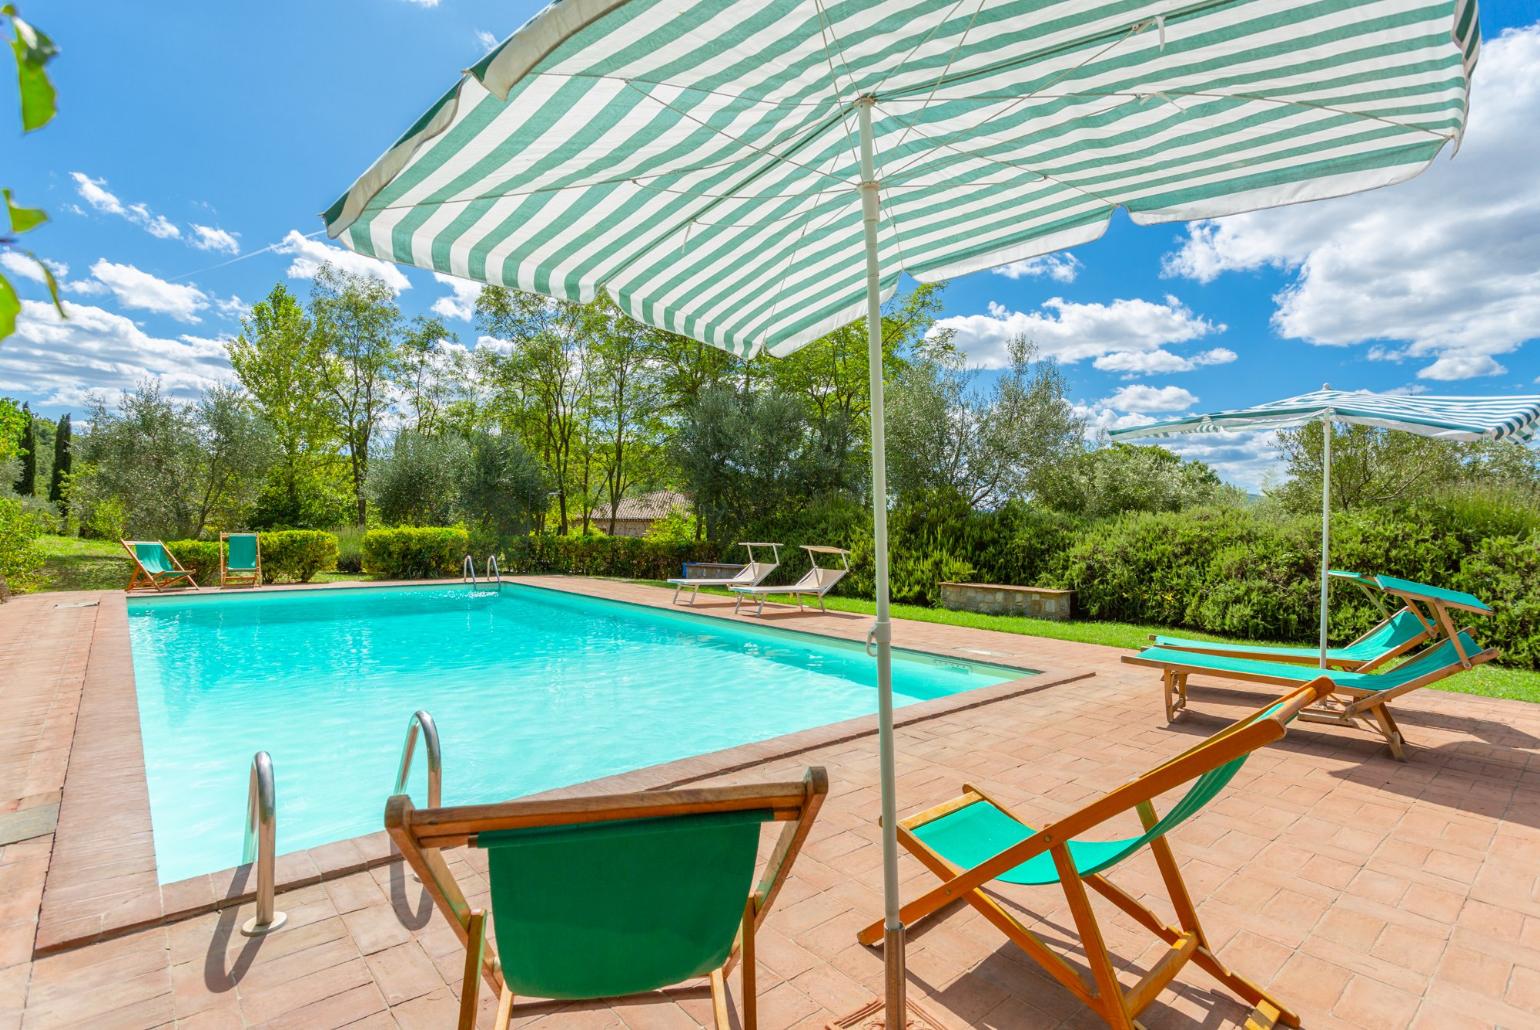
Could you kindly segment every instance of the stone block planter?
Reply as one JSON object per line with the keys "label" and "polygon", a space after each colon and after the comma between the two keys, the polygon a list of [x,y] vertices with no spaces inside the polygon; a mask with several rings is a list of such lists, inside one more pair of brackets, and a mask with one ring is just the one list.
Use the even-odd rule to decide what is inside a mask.
{"label": "stone block planter", "polygon": [[1013,615],[1066,622],[1071,616],[1073,590],[1068,590],[1008,585],[940,582],[942,606],[949,609],[970,611],[988,614]]}

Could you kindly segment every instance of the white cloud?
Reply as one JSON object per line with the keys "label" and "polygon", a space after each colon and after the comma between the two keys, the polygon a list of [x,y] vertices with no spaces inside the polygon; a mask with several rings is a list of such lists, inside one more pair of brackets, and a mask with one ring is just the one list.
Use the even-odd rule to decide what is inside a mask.
{"label": "white cloud", "polygon": [[1086,421],[1088,434],[1092,437],[1098,437],[1103,431],[1136,427],[1156,421],[1152,416],[1131,412],[1119,412],[1106,406],[1105,402],[1095,402],[1091,404],[1072,404],[1072,411],[1075,416]]}
{"label": "white cloud", "polygon": [[441,0],[405,0],[407,3],[424,8],[436,8],[439,4]]}
{"label": "white cloud", "polygon": [[167,315],[182,322],[195,323],[200,321],[198,313],[209,306],[209,297],[193,285],[168,282],[129,264],[120,264],[101,259],[91,266],[92,276],[111,291],[122,306]]}
{"label": "white cloud", "polygon": [[1176,386],[1157,387],[1140,384],[1121,387],[1103,402],[1107,406],[1118,410],[1139,413],[1173,412],[1189,410],[1199,399],[1186,389]]}
{"label": "white cloud", "polygon": [[1207,282],[1226,272],[1276,268],[1292,274],[1292,281],[1275,298],[1274,328],[1282,335],[1319,345],[1344,346],[1402,340],[1404,349],[1371,349],[1371,360],[1434,359],[1417,371],[1420,378],[1446,381],[1503,372],[1497,360],[1540,332],[1540,161],[1540,26],[1509,30],[1484,45],[1474,85],[1469,126],[1458,156],[1443,160],[1411,182],[1349,198],[1248,214],[1192,225],[1180,249],[1166,258],[1165,272]]}
{"label": "white cloud", "polygon": [[1174,297],[1168,296],[1160,303],[1139,299],[1119,299],[1106,303],[1078,303],[1052,297],[1034,312],[1013,311],[996,302],[989,302],[987,314],[954,316],[937,320],[937,330],[953,332],[956,345],[980,368],[1000,368],[1007,364],[1007,345],[1014,336],[1022,335],[1035,343],[1043,354],[1069,364],[1120,352],[1149,352],[1223,331],[1225,327],[1195,314]]}
{"label": "white cloud", "polygon": [[194,223],[192,227],[194,235],[189,241],[196,249],[232,254],[240,254],[240,245],[235,234],[219,228]]}
{"label": "white cloud", "polygon": [[1226,348],[1214,348],[1188,357],[1160,349],[1149,351],[1117,351],[1097,357],[1093,363],[1097,370],[1123,373],[1125,380],[1147,375],[1186,372],[1200,367],[1230,363],[1237,360],[1238,356],[1235,352]]}
{"label": "white cloud", "polygon": [[1061,252],[1038,256],[1010,263],[993,269],[995,273],[1013,279],[1047,277],[1055,281],[1066,283],[1073,282],[1083,265],[1072,253]]}
{"label": "white cloud", "polygon": [[252,308],[237,295],[233,295],[228,298],[214,298],[214,307],[219,314],[234,320],[240,320],[250,315]]}
{"label": "white cloud", "polygon": [[478,336],[475,346],[475,350],[486,350],[490,352],[505,355],[511,352],[514,346],[512,341],[486,335]]}
{"label": "white cloud", "polygon": [[485,53],[490,51],[497,46],[500,41],[497,36],[488,31],[478,29],[475,33],[476,42],[481,51]]}
{"label": "white cloud", "polygon": [[[44,275],[36,260],[13,250],[0,250],[0,267],[11,274],[40,283],[45,281]],[[44,258],[43,261],[58,280],[63,280],[68,274],[69,268],[67,264]]]}
{"label": "white cloud", "polygon": [[292,228],[279,244],[272,246],[275,253],[294,255],[286,274],[291,278],[310,279],[316,275],[322,265],[327,263],[352,274],[367,275],[379,280],[397,293],[410,288],[410,282],[397,266],[392,264],[305,236]]}
{"label": "white cloud", "polygon": [[431,310],[442,317],[467,321],[473,318],[477,301],[483,288],[483,284],[453,276],[435,272],[434,279],[438,282],[451,287],[453,293],[439,298],[432,305]]}
{"label": "white cloud", "polygon": [[168,394],[187,400],[209,385],[228,379],[230,371],[223,341],[191,336],[169,339],[149,336],[131,319],[95,306],[67,303],[68,321],[61,321],[50,304],[28,300],[23,302],[16,333],[0,348],[0,393],[29,395],[48,405],[81,405],[94,393],[103,393],[110,399],[148,377],[155,378]]}
{"label": "white cloud", "polygon": [[153,211],[144,203],[125,204],[118,196],[107,189],[106,179],[94,179],[82,172],[76,171],[71,173],[78,194],[90,207],[98,212],[123,218],[139,226],[157,238],[168,239],[181,239],[181,230],[167,218]]}

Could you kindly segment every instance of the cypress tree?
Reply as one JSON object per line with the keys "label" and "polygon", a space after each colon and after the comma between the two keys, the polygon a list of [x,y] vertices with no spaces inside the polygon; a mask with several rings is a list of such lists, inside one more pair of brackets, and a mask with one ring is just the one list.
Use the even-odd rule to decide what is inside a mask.
{"label": "cypress tree", "polygon": [[24,412],[27,418],[22,431],[21,441],[22,451],[22,463],[20,476],[16,484],[16,492],[24,497],[34,496],[36,489],[36,456],[37,438],[35,420],[30,410],[24,406]]}
{"label": "cypress tree", "polygon": [[58,420],[54,440],[53,453],[54,457],[48,493],[49,500],[57,505],[62,505],[64,498],[64,489],[65,477],[70,473],[72,462],[71,423],[71,415],[67,412]]}

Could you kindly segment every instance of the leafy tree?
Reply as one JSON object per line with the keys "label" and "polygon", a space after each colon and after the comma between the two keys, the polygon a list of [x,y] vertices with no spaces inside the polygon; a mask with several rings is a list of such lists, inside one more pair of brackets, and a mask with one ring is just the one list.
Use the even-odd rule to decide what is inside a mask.
{"label": "leafy tree", "polygon": [[242,332],[226,346],[231,363],[254,408],[271,430],[275,456],[269,481],[275,497],[264,503],[264,522],[293,526],[304,525],[306,509],[312,506],[310,495],[323,489],[327,468],[337,460],[332,446],[336,441],[323,374],[327,351],[298,300],[280,282],[242,321]]}
{"label": "leafy tree", "polygon": [[734,390],[720,385],[703,390],[672,439],[671,454],[683,476],[709,538],[731,540],[748,527],[768,524],[810,497],[804,472],[813,443],[800,399],[773,391]]}
{"label": "leafy tree", "polygon": [[[1336,510],[1349,510],[1362,507],[1399,504],[1446,489],[1460,482],[1466,473],[1460,445],[1408,433],[1357,425],[1341,426],[1332,425],[1331,505]],[[1317,421],[1296,429],[1280,431],[1278,441],[1287,463],[1290,481],[1278,491],[1279,497],[1291,511],[1310,511],[1319,509],[1322,477],[1323,424]]]}
{"label": "leafy tree", "polygon": [[[485,288],[477,302],[477,326],[484,335],[508,341],[513,345],[507,354],[486,350],[482,361],[502,427],[520,433],[547,468],[555,492],[559,531],[567,534],[571,524],[571,501],[586,502],[582,447],[585,407],[592,395],[590,351],[605,322],[600,307],[553,300],[500,287]],[[586,525],[587,506],[584,502],[582,518]]]}
{"label": "leafy tree", "polygon": [[636,477],[639,464],[635,451],[653,441],[660,427],[657,414],[661,402],[656,350],[646,328],[611,305],[606,310],[607,319],[592,348],[594,392],[592,410],[602,447],[601,464],[610,519],[605,531],[614,534],[616,508]]}
{"label": "leafy tree", "polygon": [[72,434],[71,415],[67,412],[59,420],[56,427],[53,444],[53,458],[48,495],[49,500],[59,507],[62,513],[65,501],[65,490],[72,467]]}
{"label": "leafy tree", "polygon": [[[24,132],[32,132],[48,124],[56,114],[56,94],[45,67],[58,53],[57,47],[47,35],[21,18],[15,4],[5,4],[0,10],[0,18],[8,19],[13,33],[11,46],[17,70],[21,117]],[[0,238],[0,245],[8,249],[15,246],[15,237],[34,229],[47,221],[47,214],[41,210],[21,207],[14,203],[12,191],[0,188],[4,201],[7,231]],[[0,274],[0,340],[12,334],[21,308],[20,300],[8,278]],[[59,298],[58,287],[52,268],[30,251],[20,251],[37,265],[60,318],[67,317]]]}
{"label": "leafy tree", "polygon": [[123,511],[123,529],[133,534],[167,538],[193,538],[213,526],[231,526],[243,522],[258,493],[270,456],[269,431],[233,387],[212,387],[194,404],[179,405],[164,396],[156,382],[148,381],[124,397],[115,411],[99,400],[92,411],[91,430],[82,443],[82,466],[70,480],[71,503],[83,525],[98,524],[97,507]]}
{"label": "leafy tree", "polygon": [[964,367],[963,357],[945,338],[928,344],[899,375],[889,407],[888,423],[890,483],[900,497],[938,490],[952,490],[973,506],[992,507],[1030,493],[1033,478],[1071,452],[1083,437],[1084,426],[1067,400],[1063,376],[1056,362],[1038,359],[1035,347],[1022,336],[1009,342],[1009,364],[987,393],[975,389],[975,374]]}
{"label": "leafy tree", "polygon": [[418,432],[433,434],[445,431],[456,392],[456,384],[462,370],[456,356],[444,347],[445,342],[456,342],[456,338],[438,319],[419,316],[413,320],[402,341],[396,380],[404,398],[409,426]]}
{"label": "leafy tree", "polygon": [[526,533],[538,525],[547,505],[547,481],[544,471],[531,453],[512,435],[478,432],[471,436],[469,458],[465,465],[459,489],[461,506],[467,519],[503,537]]}
{"label": "leafy tree", "polygon": [[26,420],[22,430],[19,446],[20,460],[20,472],[15,484],[15,492],[26,499],[36,495],[38,441],[36,419],[25,404],[23,410]]}
{"label": "leafy tree", "polygon": [[1201,462],[1185,460],[1163,447],[1116,444],[1106,447],[1082,451],[1044,468],[1034,480],[1034,497],[1053,510],[1089,518],[1102,518],[1130,512],[1173,512],[1196,506],[1239,501],[1244,493],[1224,485],[1212,468]]}
{"label": "leafy tree", "polygon": [[320,383],[330,402],[326,408],[333,430],[346,446],[355,503],[356,524],[362,526],[367,522],[368,493],[367,486],[371,443],[391,405],[391,390],[400,351],[400,314],[390,288],[373,277],[351,274],[326,264],[316,275],[311,302],[312,330],[325,352],[320,364]]}
{"label": "leafy tree", "polygon": [[456,521],[456,496],[469,456],[464,439],[453,435],[431,435],[409,430],[397,434],[388,453],[374,462],[369,470],[369,489],[379,517],[387,525],[444,526]]}

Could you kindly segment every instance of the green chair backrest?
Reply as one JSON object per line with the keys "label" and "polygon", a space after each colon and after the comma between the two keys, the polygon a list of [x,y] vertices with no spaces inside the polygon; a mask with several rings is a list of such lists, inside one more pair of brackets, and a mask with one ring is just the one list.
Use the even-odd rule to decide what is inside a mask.
{"label": "green chair backrest", "polygon": [[1401,610],[1380,626],[1378,630],[1356,647],[1343,649],[1375,654],[1394,649],[1425,634],[1427,630],[1421,620],[1410,610]]}
{"label": "green chair backrest", "polygon": [[1375,578],[1382,589],[1390,593],[1409,593],[1415,596],[1476,609],[1483,612],[1492,612],[1491,607],[1473,595],[1462,591],[1447,589],[1384,575],[1379,575]]}
{"label": "green chair backrest", "polygon": [[487,851],[495,938],[506,984],[517,995],[559,999],[585,999],[633,994],[679,983],[723,966],[731,950],[751,891],[761,825],[773,817],[768,809],[480,833],[476,844]]}
{"label": "green chair backrest", "polygon": [[257,565],[258,538],[256,534],[232,534],[227,537],[227,550],[226,569],[238,571],[254,571]]}
{"label": "green chair backrest", "polygon": [[135,542],[133,546],[136,557],[145,570],[153,574],[160,574],[175,571],[174,566],[171,562],[169,553],[163,543],[157,542]]}

